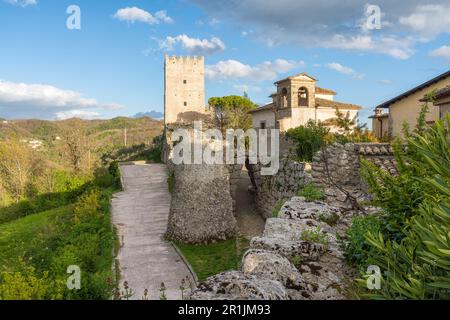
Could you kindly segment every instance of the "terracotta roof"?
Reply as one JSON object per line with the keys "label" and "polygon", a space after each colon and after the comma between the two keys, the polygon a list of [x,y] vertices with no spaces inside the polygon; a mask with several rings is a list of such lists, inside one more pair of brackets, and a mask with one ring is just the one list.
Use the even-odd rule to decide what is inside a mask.
{"label": "terracotta roof", "polygon": [[338,95],[337,94],[336,92],[332,90],[319,87],[316,86],[316,94],[334,95]]}
{"label": "terracotta roof", "polygon": [[448,86],[444,88],[437,91],[435,97],[436,99],[440,99],[445,98],[450,96],[450,86]]}
{"label": "terracotta roof", "polygon": [[432,85],[450,76],[450,71],[448,71],[444,73],[420,85],[396,97],[392,99],[377,106],[377,108],[387,108],[391,105],[411,95]]}
{"label": "terracotta roof", "polygon": [[272,109],[274,106],[274,104],[272,103],[265,105],[251,110],[247,113],[256,113],[256,112],[272,110]]}
{"label": "terracotta roof", "polygon": [[363,109],[362,107],[357,105],[345,103],[318,98],[316,98],[316,107],[336,108],[340,109],[355,110],[359,110]]}

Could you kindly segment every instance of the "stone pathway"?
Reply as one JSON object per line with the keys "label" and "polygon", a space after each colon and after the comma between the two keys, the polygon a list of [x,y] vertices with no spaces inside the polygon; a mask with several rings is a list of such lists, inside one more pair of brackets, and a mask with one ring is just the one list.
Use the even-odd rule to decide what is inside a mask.
{"label": "stone pathway", "polygon": [[248,188],[251,184],[251,182],[247,171],[244,169],[241,173],[241,178],[238,184],[236,195],[236,217],[240,234],[244,237],[250,240],[254,237],[261,236],[264,230],[265,222],[264,220],[255,208],[253,196],[249,193]]}
{"label": "stone pathway", "polygon": [[164,282],[167,289],[166,294],[167,298],[172,300],[181,299],[181,294],[180,290],[181,280],[187,276],[193,281],[191,273],[171,244],[162,238],[166,230],[170,204],[170,194],[167,187],[167,170],[164,164],[144,164],[140,165],[121,165],[122,182],[124,191],[116,194],[112,201],[112,215],[113,223],[117,228],[121,246],[118,256],[121,272],[121,285],[126,280],[135,293],[131,299],[141,300],[145,289],[148,289],[149,299],[160,300],[160,291],[161,282]]}

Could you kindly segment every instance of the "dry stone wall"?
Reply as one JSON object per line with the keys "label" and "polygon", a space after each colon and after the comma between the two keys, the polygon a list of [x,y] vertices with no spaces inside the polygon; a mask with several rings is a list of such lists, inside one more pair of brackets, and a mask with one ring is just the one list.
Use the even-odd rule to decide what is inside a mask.
{"label": "dry stone wall", "polygon": [[394,158],[392,146],[386,143],[349,143],[344,145],[336,143],[319,152],[314,156],[312,166],[312,179],[314,184],[325,189],[328,196],[342,202],[346,199],[346,195],[341,192],[337,186],[344,189],[356,198],[363,199],[367,198],[367,187],[360,177],[361,159],[364,158],[370,161],[382,169],[394,175],[397,174],[396,163]]}
{"label": "dry stone wall", "polygon": [[272,212],[278,201],[288,199],[296,195],[299,189],[306,185],[311,179],[311,177],[309,173],[305,171],[305,164],[296,161],[287,157],[280,160],[280,167],[278,173],[272,176],[261,176],[261,165],[252,165],[250,174],[253,173],[256,186],[253,186],[252,190],[255,194],[255,203],[258,210],[264,218],[268,218],[272,216]]}

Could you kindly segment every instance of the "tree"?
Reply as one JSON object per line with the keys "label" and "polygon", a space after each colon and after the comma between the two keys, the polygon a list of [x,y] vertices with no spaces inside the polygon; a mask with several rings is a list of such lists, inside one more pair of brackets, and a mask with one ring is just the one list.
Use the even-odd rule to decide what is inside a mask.
{"label": "tree", "polygon": [[327,137],[329,134],[329,129],[324,126],[321,122],[316,123],[310,119],[306,125],[291,129],[287,131],[287,137],[293,140],[296,145],[296,149],[297,155],[300,161],[311,162],[315,153],[317,152],[327,144]]}
{"label": "tree", "polygon": [[[87,162],[90,162],[89,159],[91,151],[90,145],[86,129],[82,122],[78,120],[73,120],[67,127],[63,129],[62,140],[64,141],[66,154],[70,164],[72,168],[75,173],[80,173],[83,168],[83,159],[87,158]],[[90,163],[86,166],[89,167]]]}
{"label": "tree", "polygon": [[350,118],[350,112],[348,112],[344,115],[343,111],[342,113],[337,107],[336,112],[336,117],[328,120],[326,121],[326,125],[333,126],[337,128],[339,133],[345,135],[349,135],[357,124],[356,115],[354,118]]}
{"label": "tree", "polygon": [[248,111],[250,111],[258,106],[246,97],[236,96],[232,95],[232,96],[219,97],[215,97],[211,98],[208,102],[210,107],[213,108],[216,119],[223,133],[227,129],[231,128],[234,129],[241,129],[246,130],[252,127],[252,118]]}
{"label": "tree", "polygon": [[33,151],[27,146],[15,141],[6,141],[0,143],[0,174],[3,186],[14,199],[17,202],[24,197],[29,186],[33,178],[33,176],[38,170],[40,161]]}

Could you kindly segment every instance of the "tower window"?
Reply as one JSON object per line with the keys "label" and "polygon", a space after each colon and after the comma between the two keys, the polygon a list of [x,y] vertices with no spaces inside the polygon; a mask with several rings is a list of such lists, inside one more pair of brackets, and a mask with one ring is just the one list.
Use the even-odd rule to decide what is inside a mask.
{"label": "tower window", "polygon": [[308,91],[305,87],[301,87],[298,92],[298,106],[309,106]]}
{"label": "tower window", "polygon": [[260,129],[266,129],[266,121],[261,121],[260,125]]}
{"label": "tower window", "polygon": [[187,80],[183,80],[183,84],[187,84]]}
{"label": "tower window", "polygon": [[281,107],[284,108],[288,107],[288,92],[286,88],[283,88],[281,94]]}
{"label": "tower window", "polygon": [[184,102],[184,106],[186,107],[187,106],[187,102]]}

